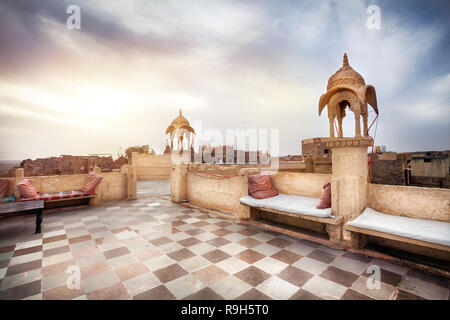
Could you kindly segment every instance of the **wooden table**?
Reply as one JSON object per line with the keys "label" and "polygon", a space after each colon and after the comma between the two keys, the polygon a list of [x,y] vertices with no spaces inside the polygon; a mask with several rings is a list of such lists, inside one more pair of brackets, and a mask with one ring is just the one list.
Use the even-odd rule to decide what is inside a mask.
{"label": "wooden table", "polygon": [[36,212],[36,229],[35,233],[41,233],[42,214],[44,206],[44,200],[32,200],[34,201],[20,202],[6,203],[0,204],[0,217],[3,218],[7,217],[9,213],[19,212],[24,211],[32,211]]}

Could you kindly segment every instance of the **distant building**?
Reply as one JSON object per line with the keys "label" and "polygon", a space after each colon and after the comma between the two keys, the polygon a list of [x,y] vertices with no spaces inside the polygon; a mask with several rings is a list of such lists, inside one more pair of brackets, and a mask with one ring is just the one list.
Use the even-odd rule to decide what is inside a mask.
{"label": "distant building", "polygon": [[386,151],[386,146],[375,146],[374,151],[374,152],[379,153],[385,153]]}
{"label": "distant building", "polygon": [[302,156],[303,158],[310,157],[331,157],[331,149],[326,146],[326,142],[330,139],[328,138],[312,138],[310,139],[302,140]]}
{"label": "distant building", "polygon": [[[450,151],[433,151],[417,152],[399,153],[386,151],[386,146],[375,146],[371,164],[371,171],[372,183],[392,185],[410,185],[426,187],[446,188],[450,188],[450,176],[449,172],[450,160]],[[307,162],[311,160],[313,164],[315,172],[331,173],[331,150],[325,145],[329,138],[312,138],[310,139],[302,140],[302,160]],[[315,169],[320,165],[321,169]],[[370,162],[370,153],[368,159]]]}
{"label": "distant building", "polygon": [[427,152],[424,154],[413,154],[410,161],[411,185],[413,185],[446,188],[450,188],[450,176],[449,174],[450,158],[448,153],[440,152]]}
{"label": "distant building", "polygon": [[253,151],[237,150],[232,146],[209,146],[201,145],[199,149],[200,153],[197,153],[194,157],[195,161],[203,163],[214,164],[245,164],[270,163],[270,154],[267,152],[257,151]]}
{"label": "distant building", "polygon": [[408,168],[407,163],[407,157],[405,154],[401,154],[390,152],[383,153],[379,152],[374,152],[372,158],[371,169],[372,183],[380,184],[395,185],[407,185],[408,181],[408,174],[405,170]]}
{"label": "distant building", "polygon": [[124,156],[123,155],[121,156],[115,160],[114,159],[113,165],[113,169],[120,169],[123,165],[128,164],[128,159]]}
{"label": "distant building", "polygon": [[38,158],[34,160],[28,159],[22,161],[20,166],[24,169],[25,176],[39,176],[50,175],[73,174],[86,173],[93,170],[94,167],[100,167],[103,172],[111,172],[113,169],[113,164],[114,162],[111,156],[96,156],[98,155],[82,156],[62,155],[58,157],[42,158]]}
{"label": "distant building", "polygon": [[303,159],[302,155],[288,155],[286,156],[280,156],[279,159],[281,161],[302,161]]}
{"label": "distant building", "polygon": [[395,185],[410,185],[426,187],[445,188],[450,188],[450,176],[449,172],[450,160],[450,151],[430,151],[426,152],[396,153],[393,152],[374,153],[372,161],[372,183]]}

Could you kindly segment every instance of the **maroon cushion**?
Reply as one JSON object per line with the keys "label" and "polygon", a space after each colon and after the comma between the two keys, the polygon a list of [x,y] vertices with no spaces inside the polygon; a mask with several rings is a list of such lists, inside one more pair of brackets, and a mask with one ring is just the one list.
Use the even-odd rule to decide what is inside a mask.
{"label": "maroon cushion", "polygon": [[92,193],[100,183],[102,180],[102,176],[99,175],[93,172],[89,172],[88,176],[81,190],[84,193]]}
{"label": "maroon cushion", "polygon": [[38,196],[40,194],[39,193],[36,188],[32,185],[31,180],[27,179],[25,179],[23,180],[17,184],[17,187],[22,198],[34,198]]}
{"label": "maroon cushion", "polygon": [[0,198],[6,197],[8,193],[8,179],[0,179]]}
{"label": "maroon cushion", "polygon": [[322,196],[321,196],[319,204],[315,207],[318,209],[322,209],[331,208],[331,185],[330,183],[326,183],[323,187]]}
{"label": "maroon cushion", "polygon": [[278,195],[278,192],[274,189],[270,179],[270,175],[253,175],[248,177],[249,192],[252,197],[258,199],[263,199],[271,197]]}

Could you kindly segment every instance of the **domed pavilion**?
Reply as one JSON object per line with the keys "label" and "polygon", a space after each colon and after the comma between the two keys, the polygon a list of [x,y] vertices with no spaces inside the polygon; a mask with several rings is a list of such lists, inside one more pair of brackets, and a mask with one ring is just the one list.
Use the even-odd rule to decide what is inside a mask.
{"label": "domed pavilion", "polygon": [[177,145],[177,150],[183,150],[183,141],[186,137],[187,140],[188,150],[191,146],[191,142],[195,134],[195,130],[191,126],[189,122],[183,115],[180,108],[179,114],[171,123],[166,130],[166,134],[170,135],[169,136],[171,150],[173,150],[173,140],[176,139]]}
{"label": "domed pavilion", "polygon": [[334,119],[337,118],[338,124],[338,137],[343,138],[342,120],[346,115],[345,111],[348,106],[355,116],[355,137],[361,137],[360,119],[361,115],[363,119],[363,133],[364,137],[368,137],[368,126],[367,122],[368,116],[368,111],[367,104],[370,104],[378,115],[377,99],[375,89],[372,85],[366,85],[362,76],[349,65],[347,54],[344,54],[343,61],[343,66],[328,79],[327,92],[320,97],[319,104],[319,115],[328,104],[328,111],[330,138],[334,138]]}

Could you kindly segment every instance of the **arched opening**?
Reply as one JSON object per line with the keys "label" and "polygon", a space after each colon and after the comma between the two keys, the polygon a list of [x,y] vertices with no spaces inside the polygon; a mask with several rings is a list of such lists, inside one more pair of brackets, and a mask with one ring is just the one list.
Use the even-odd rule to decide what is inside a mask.
{"label": "arched opening", "polygon": [[344,132],[351,132],[352,128],[350,122],[352,121],[348,119],[346,120],[345,121],[347,110],[348,112],[347,107],[351,110],[351,105],[349,101],[345,99],[338,103],[339,109],[338,111],[337,109],[337,123],[335,123],[336,129],[335,127],[335,131],[337,131],[337,136],[340,137],[344,137],[343,131]]}

